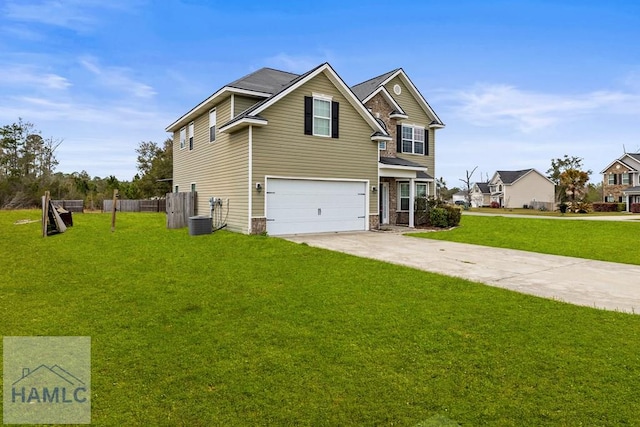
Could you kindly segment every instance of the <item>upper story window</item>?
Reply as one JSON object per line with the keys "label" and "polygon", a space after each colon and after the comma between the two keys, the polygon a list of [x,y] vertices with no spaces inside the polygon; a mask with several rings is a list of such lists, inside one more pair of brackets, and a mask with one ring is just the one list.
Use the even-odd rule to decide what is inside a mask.
{"label": "upper story window", "polygon": [[186,127],[182,127],[180,130],[180,149],[184,149],[186,146]]}
{"label": "upper story window", "polygon": [[630,182],[630,174],[628,173],[623,173],[622,176],[622,184],[624,185],[628,185]]}
{"label": "upper story window", "polygon": [[426,131],[424,127],[420,127],[407,125],[399,125],[399,152],[406,153],[423,155],[428,154],[426,148]]}
{"label": "upper story window", "polygon": [[209,134],[210,142],[214,142],[216,138],[216,111],[215,109],[211,109],[209,113]]}
{"label": "upper story window", "polygon": [[194,146],[194,122],[190,122],[188,126],[188,138],[189,150],[193,150]]}
{"label": "upper story window", "polygon": [[331,101],[325,99],[313,98],[313,135],[320,136],[330,136],[331,126]]}
{"label": "upper story window", "polygon": [[379,150],[386,150],[386,141],[379,141]]}
{"label": "upper story window", "polygon": [[338,138],[339,112],[339,103],[332,100],[330,96],[318,95],[314,95],[313,97],[305,96],[304,101],[304,133],[307,135],[321,136],[325,137]]}
{"label": "upper story window", "polygon": [[608,176],[608,185],[614,185],[615,183],[615,175],[611,173]]}

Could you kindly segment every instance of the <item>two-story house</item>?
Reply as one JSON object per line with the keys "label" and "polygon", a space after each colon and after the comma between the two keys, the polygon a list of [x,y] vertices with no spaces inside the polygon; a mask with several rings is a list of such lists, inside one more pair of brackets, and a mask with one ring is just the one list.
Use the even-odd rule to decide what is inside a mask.
{"label": "two-story house", "polygon": [[640,203],[640,153],[624,153],[623,155],[609,164],[601,172],[603,175],[603,197],[605,202],[618,203],[626,203],[626,210],[630,212],[631,204]]}
{"label": "two-story house", "polygon": [[435,173],[435,131],[444,125],[401,68],[349,88],[329,64],[325,63],[301,75],[265,68],[259,70],[224,86],[168,126],[166,130],[174,135],[174,192],[193,191],[198,193],[198,213],[207,212],[211,196],[228,202],[226,220],[229,230],[245,233],[268,233],[272,235],[376,229],[381,223],[413,225],[415,198],[436,194],[433,177]]}
{"label": "two-story house", "polygon": [[488,183],[490,192],[490,196],[491,202],[497,202],[501,208],[521,208],[527,206],[538,204],[550,210],[554,208],[555,192],[555,183],[535,169],[524,169],[526,170],[508,171],[496,171]]}
{"label": "two-story house", "polygon": [[477,182],[470,188],[471,207],[485,207],[490,206],[491,202],[491,192],[489,182]]}

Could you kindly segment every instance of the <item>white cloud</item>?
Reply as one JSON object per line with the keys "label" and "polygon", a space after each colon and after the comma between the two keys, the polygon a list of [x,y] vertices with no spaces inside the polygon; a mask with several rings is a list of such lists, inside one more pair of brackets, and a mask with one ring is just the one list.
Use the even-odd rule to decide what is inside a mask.
{"label": "white cloud", "polygon": [[478,85],[471,89],[456,91],[441,97],[453,103],[452,111],[462,119],[478,126],[510,125],[522,132],[529,132],[589,114],[605,114],[612,110],[629,113],[637,112],[640,106],[640,95],[615,91],[604,90],[575,95],[540,93],[522,90],[510,85],[493,84],[495,85]]}
{"label": "white cloud", "polygon": [[95,0],[44,0],[33,2],[7,0],[3,9],[5,17],[11,20],[21,22],[34,22],[78,30],[88,30],[99,20],[99,14],[95,13],[96,9],[104,10],[108,9],[120,11],[126,11],[136,7],[140,1],[114,0],[107,1]]}
{"label": "white cloud", "polygon": [[62,90],[66,89],[72,85],[70,81],[66,78],[57,74],[44,72],[32,66],[5,66],[0,67],[0,85],[8,85],[13,87],[18,86],[27,86],[30,88],[41,88],[58,90]]}
{"label": "white cloud", "polygon": [[151,86],[137,81],[130,77],[131,70],[123,67],[101,67],[96,59],[91,57],[82,57],[79,61],[85,68],[97,77],[99,83],[107,87],[127,93],[139,98],[150,98],[157,94]]}

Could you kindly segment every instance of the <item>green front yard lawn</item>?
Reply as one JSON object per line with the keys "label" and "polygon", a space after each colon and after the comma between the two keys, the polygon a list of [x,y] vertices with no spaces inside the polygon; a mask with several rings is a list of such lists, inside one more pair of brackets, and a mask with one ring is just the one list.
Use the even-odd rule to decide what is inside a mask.
{"label": "green front yard lawn", "polygon": [[[15,225],[15,220],[40,217],[37,211],[0,212],[0,330],[4,336],[63,335],[92,337],[92,404],[94,425],[186,425],[190,426],[303,425],[313,426],[382,425],[445,425],[449,420],[464,425],[640,425],[640,402],[637,398],[640,370],[640,317],[560,303],[461,280],[315,248],[265,236],[245,236],[224,231],[202,236],[189,236],[187,230],[166,230],[162,214],[118,214],[116,232],[110,233],[110,214],[74,214],[74,226],[65,234],[42,239],[38,223]],[[460,230],[471,228],[466,217]]]}
{"label": "green front yard lawn", "polygon": [[412,233],[413,236],[434,239],[535,252],[630,264],[640,264],[640,252],[636,250],[640,228],[640,224],[634,221],[589,221],[523,218],[496,216],[477,216],[463,214],[459,228],[440,232]]}

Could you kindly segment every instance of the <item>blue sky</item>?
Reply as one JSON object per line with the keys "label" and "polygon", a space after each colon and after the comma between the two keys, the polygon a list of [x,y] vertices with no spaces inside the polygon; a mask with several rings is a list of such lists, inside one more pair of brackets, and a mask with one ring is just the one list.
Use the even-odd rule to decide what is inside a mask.
{"label": "blue sky", "polygon": [[565,154],[584,158],[585,167],[595,172],[592,181],[599,181],[599,171],[624,151],[640,153],[640,1],[453,1],[357,2],[348,0],[315,2],[262,1],[224,2],[213,0],[154,1],[150,0],[0,0],[0,124],[11,124],[20,117],[35,124],[44,136],[64,139],[57,152],[60,172],[88,171],[89,175],[130,180],[136,173],[135,149],[142,140],[162,143],[167,136],[163,128],[225,84],[264,66],[300,73],[328,61],[350,86],[401,66],[447,126],[437,134],[435,176],[444,178],[450,187],[460,185],[466,171],[477,167],[474,182],[497,170],[515,170],[533,167],[544,173],[552,160]]}

